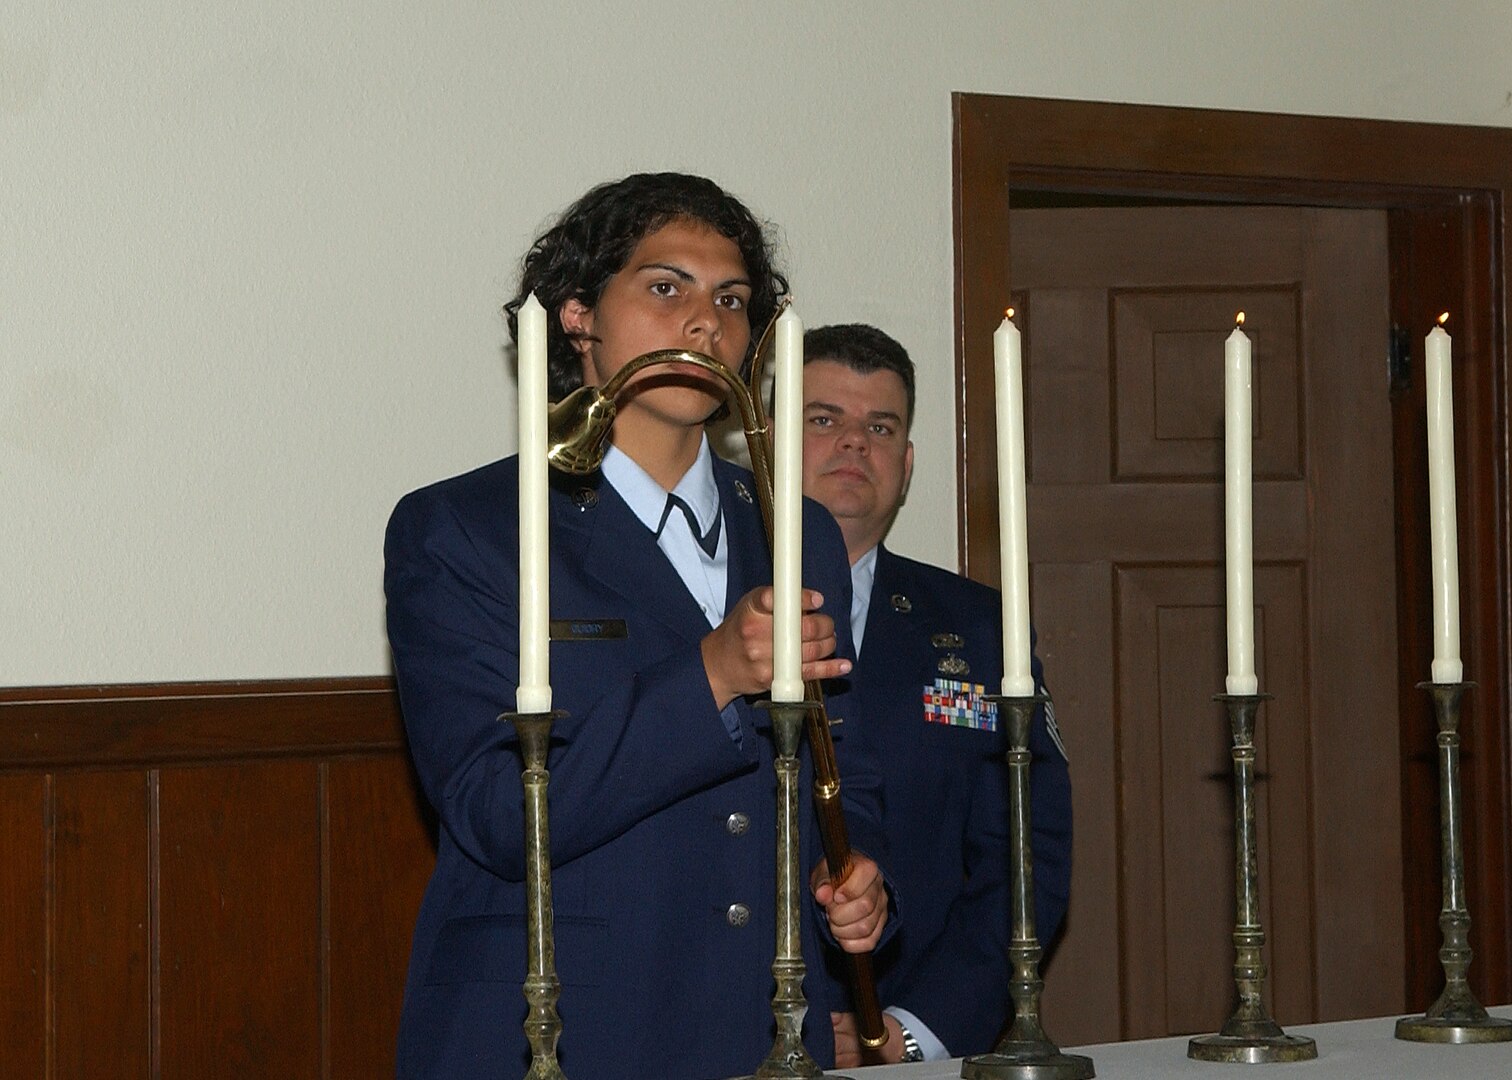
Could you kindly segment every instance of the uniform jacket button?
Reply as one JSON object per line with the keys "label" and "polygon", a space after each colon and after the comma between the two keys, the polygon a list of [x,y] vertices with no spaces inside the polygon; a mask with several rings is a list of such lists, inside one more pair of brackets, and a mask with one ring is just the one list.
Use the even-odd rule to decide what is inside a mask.
{"label": "uniform jacket button", "polygon": [[729,815],[725,824],[728,833],[735,836],[740,836],[748,831],[750,824],[749,816],[742,812],[734,812]]}
{"label": "uniform jacket button", "polygon": [[729,906],[726,913],[726,919],[730,926],[738,928],[744,926],[749,922],[751,913],[749,907],[742,903],[736,903]]}

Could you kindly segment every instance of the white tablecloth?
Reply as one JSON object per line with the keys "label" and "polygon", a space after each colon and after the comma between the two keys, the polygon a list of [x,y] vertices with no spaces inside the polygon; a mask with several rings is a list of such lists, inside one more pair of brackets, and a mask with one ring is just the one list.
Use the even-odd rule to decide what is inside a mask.
{"label": "white tablecloth", "polygon": [[[1394,1039],[1394,1017],[1288,1027],[1286,1033],[1311,1036],[1318,1044],[1318,1059],[1294,1064],[1238,1065],[1197,1062],[1186,1057],[1188,1036],[1070,1048],[1066,1052],[1091,1056],[1097,1077],[1103,1080],[1164,1080],[1168,1078],[1202,1078],[1208,1080],[1259,1080],[1272,1075],[1303,1080],[1493,1080],[1512,1077],[1512,1042],[1461,1045],[1415,1043]],[[843,1070],[843,1075],[859,1080],[959,1080],[960,1060]],[[1495,1016],[1512,1018],[1512,1005],[1488,1010]]]}

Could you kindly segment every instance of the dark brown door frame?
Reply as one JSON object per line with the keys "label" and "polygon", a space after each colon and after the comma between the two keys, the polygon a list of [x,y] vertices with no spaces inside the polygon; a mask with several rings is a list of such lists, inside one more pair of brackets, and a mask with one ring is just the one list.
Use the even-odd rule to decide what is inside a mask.
{"label": "dark brown door frame", "polygon": [[1435,725],[1427,699],[1414,685],[1427,675],[1431,651],[1425,453],[1422,414],[1422,338],[1440,310],[1454,313],[1462,610],[1466,677],[1479,684],[1465,699],[1463,770],[1468,891],[1475,956],[1470,979],[1484,1002],[1512,1001],[1512,792],[1508,705],[1512,698],[1512,563],[1509,559],[1509,300],[1512,296],[1512,218],[1512,129],[1110,104],[960,93],[954,96],[954,213],[960,567],[975,578],[995,583],[998,573],[991,336],[1008,301],[1010,192],[1190,202],[1292,204],[1383,209],[1387,212],[1391,263],[1391,318],[1411,345],[1411,373],[1394,395],[1403,762],[1405,969],[1411,1008],[1425,1008],[1440,987],[1438,911],[1440,903]]}

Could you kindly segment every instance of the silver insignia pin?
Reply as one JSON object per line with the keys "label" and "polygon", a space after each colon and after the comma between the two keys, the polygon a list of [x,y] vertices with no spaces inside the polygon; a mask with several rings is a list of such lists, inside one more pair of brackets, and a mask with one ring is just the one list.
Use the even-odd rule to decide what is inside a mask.
{"label": "silver insignia pin", "polygon": [[596,506],[598,501],[598,495],[593,489],[584,487],[574,491],[572,498],[574,503],[580,511],[584,512]]}
{"label": "silver insignia pin", "polygon": [[753,496],[744,483],[739,480],[735,480],[734,486],[737,496],[743,501],[749,504],[753,503]]}
{"label": "silver insignia pin", "polygon": [[941,674],[953,676],[962,676],[969,674],[970,668],[968,663],[954,654],[950,654],[938,660],[937,669]]}
{"label": "silver insignia pin", "polygon": [[891,598],[891,603],[894,610],[901,613],[907,613],[911,612],[912,606],[910,599],[904,594],[893,594]]}
{"label": "silver insignia pin", "polygon": [[934,647],[941,649],[958,649],[964,647],[964,640],[959,634],[946,632],[933,634],[930,641]]}

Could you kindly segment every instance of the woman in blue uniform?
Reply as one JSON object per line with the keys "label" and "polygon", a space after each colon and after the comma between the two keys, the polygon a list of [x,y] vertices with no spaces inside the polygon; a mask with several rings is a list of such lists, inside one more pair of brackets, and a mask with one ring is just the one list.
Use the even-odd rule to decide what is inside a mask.
{"label": "woman in blue uniform", "polygon": [[[549,766],[556,961],[562,983],[560,1060],[569,1077],[694,1080],[752,1071],[770,1047],[775,875],[773,745],[752,702],[771,682],[771,565],[750,474],[712,455],[704,424],[720,408],[726,388],[696,368],[650,368],[626,387],[603,468],[591,477],[552,476],[550,616],[575,628],[551,644],[552,703],[568,715],[556,724]],[[390,521],[385,548],[389,632],[411,751],[423,787],[440,818],[438,861],[416,927],[399,1041],[398,1075],[455,1079],[520,1076],[529,1060],[523,1031],[525,934],[522,784],[512,729],[496,718],[513,707],[518,677],[518,469],[512,457],[405,496]],[[597,187],[577,202],[529,249],[509,321],[531,292],[548,310],[551,389],[557,399],[584,382],[600,385],[634,356],[660,348],[695,349],[739,369],[786,288],[761,227],[743,205],[707,179],[648,173]],[[828,1012],[848,1007],[820,961],[822,948],[868,951],[887,925],[887,898],[877,866],[877,775],[849,757],[844,792],[857,865],[838,891],[820,883],[804,913],[809,1051],[823,1064],[834,1058]],[[812,502],[805,507],[804,677],[829,680],[849,672],[849,581],[844,544],[832,518]],[[816,821],[804,813],[803,865],[821,866]]]}

